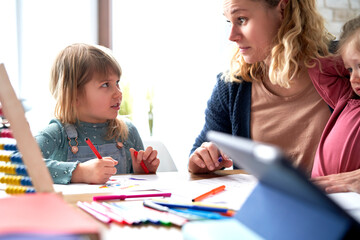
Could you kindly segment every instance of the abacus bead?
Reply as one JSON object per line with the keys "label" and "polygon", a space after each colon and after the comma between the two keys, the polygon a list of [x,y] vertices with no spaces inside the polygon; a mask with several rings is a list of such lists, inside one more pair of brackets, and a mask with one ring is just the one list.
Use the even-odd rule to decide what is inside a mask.
{"label": "abacus bead", "polygon": [[14,176],[13,180],[13,184],[16,185],[21,185],[21,181],[22,177],[20,176]]}
{"label": "abacus bead", "polygon": [[20,179],[20,184],[24,186],[32,186],[32,183],[30,178],[28,177],[22,177],[21,181]]}
{"label": "abacus bead", "polygon": [[12,186],[8,186],[5,191],[6,193],[11,194],[18,194],[25,193],[26,189],[23,187]]}
{"label": "abacus bead", "polygon": [[2,129],[0,133],[0,137],[5,138],[13,138],[11,130],[7,129]]}
{"label": "abacus bead", "polygon": [[8,183],[7,178],[7,176],[2,176],[0,179],[0,183],[8,184],[6,183]]}
{"label": "abacus bead", "polygon": [[17,152],[17,153],[12,154],[10,158],[10,161],[14,163],[23,163],[21,154]]}
{"label": "abacus bead", "polygon": [[10,155],[4,155],[3,157],[3,161],[8,162],[9,162],[11,158]]}
{"label": "abacus bead", "polygon": [[26,188],[22,187],[15,187],[15,192],[18,194],[22,194],[26,192]]}
{"label": "abacus bead", "polygon": [[24,165],[18,165],[16,168],[16,173],[20,175],[25,175],[26,177],[27,173],[26,168]]}
{"label": "abacus bead", "polygon": [[4,146],[4,150],[15,151],[17,151],[17,147],[16,144],[5,144]]}
{"label": "abacus bead", "polygon": [[16,166],[14,165],[6,165],[5,167],[4,165],[5,173],[12,174],[16,174]]}
{"label": "abacus bead", "polygon": [[6,135],[5,136],[9,138],[13,138],[12,131],[8,129],[5,131]]}
{"label": "abacus bead", "polygon": [[26,191],[26,193],[35,193],[35,189],[33,188],[27,188]]}

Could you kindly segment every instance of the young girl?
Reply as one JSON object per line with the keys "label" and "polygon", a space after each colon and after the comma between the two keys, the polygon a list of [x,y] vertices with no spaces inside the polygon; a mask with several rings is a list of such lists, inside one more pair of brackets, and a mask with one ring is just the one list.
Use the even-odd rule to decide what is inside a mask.
{"label": "young girl", "polygon": [[[314,84],[320,94],[323,98],[334,110],[323,132],[315,158],[312,174],[312,177],[316,177],[349,172],[353,173],[342,175],[335,175],[328,178],[320,178],[314,179],[314,182],[324,187],[326,191],[330,192],[343,191],[356,191],[360,192],[359,175],[360,163],[360,76],[360,16],[347,22],[343,27],[342,33],[340,37],[338,52],[344,62],[338,57],[321,59],[322,72],[315,67],[309,73],[313,76]],[[348,77],[350,74],[350,82]],[[329,182],[332,178],[334,180]]]}
{"label": "young girl", "polygon": [[[56,119],[52,120],[47,128],[39,133],[36,137],[46,163],[54,182],[58,184],[66,184],[79,182],[101,184],[106,182],[112,175],[126,173],[145,173],[140,164],[142,161],[151,173],[155,173],[160,163],[157,157],[157,151],[149,147],[143,152],[143,144],[135,126],[127,120],[118,118],[118,113],[122,100],[122,93],[119,86],[121,71],[119,64],[106,48],[82,44],[73,44],[61,51],[55,61],[51,71],[50,90],[56,100],[55,113]],[[102,157],[102,159],[98,159],[86,142],[86,138],[90,139]],[[135,155],[135,149],[140,151]]]}

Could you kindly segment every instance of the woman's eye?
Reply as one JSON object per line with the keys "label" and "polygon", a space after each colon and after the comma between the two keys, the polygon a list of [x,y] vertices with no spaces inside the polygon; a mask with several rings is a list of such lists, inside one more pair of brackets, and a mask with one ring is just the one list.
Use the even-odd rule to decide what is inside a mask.
{"label": "woman's eye", "polygon": [[247,19],[242,17],[240,17],[239,16],[238,21],[241,25],[245,23],[246,23]]}
{"label": "woman's eye", "polygon": [[347,71],[350,73],[352,73],[353,69],[352,71],[352,68],[347,68]]}

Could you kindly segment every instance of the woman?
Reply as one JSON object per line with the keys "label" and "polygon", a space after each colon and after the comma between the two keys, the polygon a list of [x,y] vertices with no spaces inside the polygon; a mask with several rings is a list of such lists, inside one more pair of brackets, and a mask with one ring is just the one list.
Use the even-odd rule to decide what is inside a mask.
{"label": "woman", "polygon": [[[225,16],[231,24],[230,40],[236,43],[237,47],[231,62],[231,67],[229,72],[219,75],[211,97],[208,102],[204,127],[194,144],[191,153],[188,166],[189,171],[195,173],[204,173],[232,166],[232,161],[221,155],[215,145],[206,141],[206,133],[211,130],[224,132],[279,146],[290,156],[295,166],[301,169],[310,177],[314,157],[322,131],[331,113],[330,109],[316,91],[308,74],[308,69],[314,66],[313,60],[329,54],[328,48],[332,38],[325,28],[323,19],[316,9],[316,0],[225,0],[223,5]],[[224,160],[219,160],[220,155]]]}

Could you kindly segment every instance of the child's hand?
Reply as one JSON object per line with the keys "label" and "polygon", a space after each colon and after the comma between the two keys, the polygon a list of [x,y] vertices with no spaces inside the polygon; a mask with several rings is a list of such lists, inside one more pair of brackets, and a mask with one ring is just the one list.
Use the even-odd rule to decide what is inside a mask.
{"label": "child's hand", "polygon": [[142,160],[149,171],[149,173],[155,173],[160,163],[159,159],[157,157],[157,152],[155,149],[154,151],[152,147],[147,147],[146,151],[140,150],[138,153],[137,157],[135,157],[135,153],[134,155],[135,149],[133,148],[129,148],[132,160],[133,167],[134,173],[145,173],[145,172],[141,166],[140,164]]}
{"label": "child's hand", "polygon": [[73,183],[77,183],[81,182],[82,183],[103,184],[107,182],[112,175],[116,174],[116,170],[115,166],[119,163],[111,157],[105,157],[102,159],[92,159],[88,161],[79,164],[73,172],[71,182]]}

